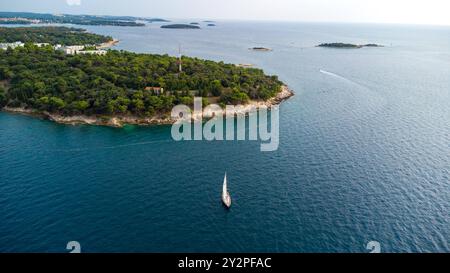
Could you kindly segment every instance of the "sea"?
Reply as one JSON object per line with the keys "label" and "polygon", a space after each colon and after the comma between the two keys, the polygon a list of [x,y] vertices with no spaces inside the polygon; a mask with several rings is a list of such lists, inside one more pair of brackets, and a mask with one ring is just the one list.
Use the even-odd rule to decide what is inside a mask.
{"label": "sea", "polygon": [[[82,252],[135,252],[296,253],[371,252],[373,243],[379,244],[381,252],[450,252],[450,27],[440,26],[232,21],[217,21],[213,28],[200,21],[200,30],[161,29],[159,22],[142,27],[82,26],[92,32],[109,35],[121,41],[114,49],[146,53],[178,55],[180,47],[182,55],[237,64],[251,64],[271,75],[276,75],[294,91],[296,95],[280,105],[279,124],[280,143],[277,151],[261,152],[259,141],[173,141],[170,126],[127,126],[120,128],[83,125],[63,125],[33,117],[0,112],[0,252],[47,252],[68,253],[67,242],[78,241]],[[378,43],[385,47],[352,49],[319,48],[315,45],[326,42],[343,42],[357,44]],[[220,202],[225,171],[233,204],[229,211]],[[267,47],[274,50],[267,52],[251,51],[251,47]]]}

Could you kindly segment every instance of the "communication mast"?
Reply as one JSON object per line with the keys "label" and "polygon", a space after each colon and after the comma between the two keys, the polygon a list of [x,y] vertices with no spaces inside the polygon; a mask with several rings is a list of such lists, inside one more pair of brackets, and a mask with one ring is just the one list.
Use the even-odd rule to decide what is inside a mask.
{"label": "communication mast", "polygon": [[179,69],[179,73],[183,72],[182,71],[182,56],[181,47],[181,43],[179,46],[178,62]]}

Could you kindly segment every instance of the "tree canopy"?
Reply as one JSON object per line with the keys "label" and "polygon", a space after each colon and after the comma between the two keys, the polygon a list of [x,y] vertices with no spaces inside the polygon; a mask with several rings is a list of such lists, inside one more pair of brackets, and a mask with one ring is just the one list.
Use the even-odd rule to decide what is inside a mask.
{"label": "tree canopy", "polygon": [[[82,114],[90,115],[97,114],[111,115],[116,114],[150,115],[169,112],[178,103],[191,104],[193,96],[210,96],[219,97],[221,103],[244,103],[251,99],[261,99],[265,100],[274,96],[278,93],[282,84],[276,76],[269,76],[259,69],[238,67],[234,65],[188,57],[182,57],[183,72],[179,73],[177,58],[166,55],[140,54],[123,51],[110,50],[106,55],[66,55],[62,52],[55,50],[50,46],[40,48],[31,44],[27,44],[22,48],[0,50],[0,82],[5,83],[6,90],[0,89],[0,104],[15,107],[22,107],[60,113],[65,115]],[[157,92],[158,88],[163,88],[165,92]]]}
{"label": "tree canopy", "polygon": [[0,27],[0,43],[10,43],[18,41],[26,43],[47,43],[55,45],[57,44],[66,45],[75,45],[98,44],[111,41],[113,37],[95,34],[86,32],[84,29],[63,27],[55,27],[19,27],[15,28],[5,27]]}

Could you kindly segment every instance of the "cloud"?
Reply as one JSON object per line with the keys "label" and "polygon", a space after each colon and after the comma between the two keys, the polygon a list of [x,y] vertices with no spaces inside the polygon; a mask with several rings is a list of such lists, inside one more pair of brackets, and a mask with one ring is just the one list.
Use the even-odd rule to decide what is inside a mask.
{"label": "cloud", "polygon": [[81,0],[66,0],[66,3],[70,6],[80,6],[81,4]]}

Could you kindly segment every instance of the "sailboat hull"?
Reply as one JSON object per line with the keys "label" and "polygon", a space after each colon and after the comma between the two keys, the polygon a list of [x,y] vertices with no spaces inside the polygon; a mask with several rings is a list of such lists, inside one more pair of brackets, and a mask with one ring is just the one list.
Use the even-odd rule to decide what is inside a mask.
{"label": "sailboat hull", "polygon": [[229,195],[225,195],[223,196],[222,197],[222,201],[224,205],[228,208],[232,207],[231,206],[231,199]]}

